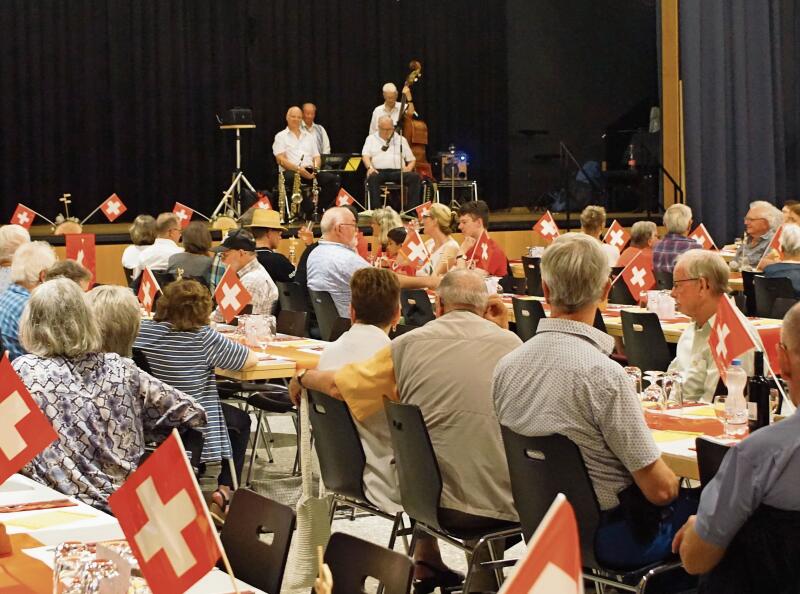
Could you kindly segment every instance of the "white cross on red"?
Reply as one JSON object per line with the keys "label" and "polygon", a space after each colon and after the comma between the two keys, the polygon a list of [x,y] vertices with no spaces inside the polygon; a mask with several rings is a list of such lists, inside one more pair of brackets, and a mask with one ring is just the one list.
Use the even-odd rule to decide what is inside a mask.
{"label": "white cross on red", "polygon": [[120,210],[121,204],[120,202],[112,199],[106,203],[106,209],[107,213],[112,215],[116,215],[120,214]]}
{"label": "white cross on red", "polygon": [[142,288],[143,294],[143,305],[148,309],[152,303],[151,290],[152,286],[148,280],[144,280]]}
{"label": "white cross on red", "polygon": [[238,310],[240,307],[240,303],[237,297],[241,291],[241,287],[236,284],[232,285],[222,284],[221,289],[224,295],[219,305],[224,309]]}
{"label": "white cross on red", "polygon": [[409,252],[408,256],[409,260],[414,261],[423,262],[427,259],[427,255],[423,244],[421,243],[409,242],[408,245]]}
{"label": "white cross on red", "polygon": [[16,216],[17,220],[20,225],[24,226],[31,220],[27,212],[26,211],[22,211]]}
{"label": "white cross on red", "polygon": [[482,242],[481,247],[482,249],[481,260],[489,260],[488,244]]}
{"label": "white cross on red", "polygon": [[624,244],[624,229],[618,229],[610,231],[610,237],[611,239],[610,244],[613,246],[620,246]]}
{"label": "white cross on red", "polygon": [[557,235],[557,229],[554,223],[550,220],[544,219],[541,223],[542,234],[546,236],[553,236]]}
{"label": "white cross on red", "polygon": [[632,270],[631,283],[640,287],[644,287],[645,283],[644,279],[647,273],[647,269],[634,266],[633,265]]}
{"label": "white cross on red", "polygon": [[176,216],[180,219],[181,223],[182,223],[189,218],[189,216],[185,209],[179,209],[175,211]]}
{"label": "white cross on red", "polygon": [[11,460],[26,448],[27,444],[15,426],[31,412],[21,395],[16,391],[0,403],[0,425],[2,428],[0,431],[0,450],[7,459]]}
{"label": "white cross on red", "polygon": [[730,330],[727,324],[722,324],[724,325],[716,327],[716,336],[717,340],[716,353],[724,360],[727,355],[727,348],[726,341],[727,337],[730,333]]}

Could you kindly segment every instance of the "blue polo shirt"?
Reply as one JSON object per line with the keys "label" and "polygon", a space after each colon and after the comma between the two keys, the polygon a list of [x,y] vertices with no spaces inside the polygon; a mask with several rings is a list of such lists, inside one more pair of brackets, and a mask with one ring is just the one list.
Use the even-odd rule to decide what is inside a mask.
{"label": "blue polo shirt", "polygon": [[21,346],[19,340],[19,322],[24,308],[30,297],[30,291],[15,283],[9,286],[0,296],[0,340],[2,341],[3,349],[8,350],[10,361],[26,353]]}

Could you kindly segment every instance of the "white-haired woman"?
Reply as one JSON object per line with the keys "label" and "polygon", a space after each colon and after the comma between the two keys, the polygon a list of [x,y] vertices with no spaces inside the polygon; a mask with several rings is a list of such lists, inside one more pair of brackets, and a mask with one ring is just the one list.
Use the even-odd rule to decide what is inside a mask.
{"label": "white-haired woman", "polygon": [[98,328],[77,284],[70,280],[59,278],[43,283],[30,298],[20,321],[20,339],[28,354],[14,360],[12,365],[60,437],[33,459],[21,472],[35,480],[95,507],[105,508],[109,496],[117,490],[137,467],[144,452],[144,442],[162,440],[174,427],[183,428],[195,427],[206,424],[206,413],[195,400],[138,369],[133,362],[114,353],[98,353],[101,343]]}
{"label": "white-haired woman", "polygon": [[94,288],[84,295],[99,331],[100,339],[100,348],[101,352],[116,353],[123,357],[131,358],[133,344],[139,331],[141,318],[139,301],[129,289],[114,285],[102,285]]}
{"label": "white-haired woman", "polygon": [[785,224],[780,239],[780,245],[782,253],[780,261],[766,266],[763,271],[764,276],[768,278],[785,277],[791,280],[796,296],[800,297],[800,226],[793,224]]}
{"label": "white-haired woman", "polygon": [[372,211],[370,224],[372,229],[373,237],[378,245],[373,245],[373,253],[377,252],[379,247],[381,252],[385,252],[388,239],[388,232],[392,229],[403,226],[402,220],[399,214],[392,208],[388,206],[384,208],[377,208]]}
{"label": "white-haired woman", "polygon": [[12,225],[0,226],[0,293],[6,290],[11,283],[11,265],[14,253],[22,245],[30,242],[30,237],[27,229],[19,225]]}

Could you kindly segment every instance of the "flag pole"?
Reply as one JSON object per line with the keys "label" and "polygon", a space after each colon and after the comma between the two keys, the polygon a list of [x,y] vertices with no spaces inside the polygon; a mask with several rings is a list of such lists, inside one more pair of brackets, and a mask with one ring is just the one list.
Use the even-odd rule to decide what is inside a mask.
{"label": "flag pole", "polygon": [[484,234],[486,233],[486,229],[483,229],[481,234],[475,244],[473,248],[472,253],[469,259],[469,260],[474,261],[474,256],[478,245],[482,239]]}
{"label": "flag pole", "polygon": [[79,223],[83,226],[86,222],[88,220],[99,210],[103,207],[101,206],[106,202],[104,201],[103,201],[88,215]]}
{"label": "flag pole", "polygon": [[643,250],[640,249],[634,257],[629,260],[628,264],[626,264],[617,276],[611,282],[612,286],[620,279],[627,268],[631,266],[635,260],[639,257]]}
{"label": "flag pole", "polygon": [[32,212],[39,217],[43,219],[50,224],[56,227],[56,223],[52,221],[40,213],[31,208],[26,206],[27,205],[22,205],[26,208]]}

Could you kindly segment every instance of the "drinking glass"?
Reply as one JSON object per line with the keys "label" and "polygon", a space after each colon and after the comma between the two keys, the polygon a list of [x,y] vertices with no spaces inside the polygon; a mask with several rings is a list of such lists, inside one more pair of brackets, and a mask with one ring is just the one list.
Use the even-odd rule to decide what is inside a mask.
{"label": "drinking glass", "polygon": [[683,407],[683,384],[684,380],[683,375],[679,372],[669,372],[664,376],[663,385],[666,401],[666,407],[675,409],[681,414]]}
{"label": "drinking glass", "polygon": [[769,395],[770,417],[770,423],[772,423],[775,414],[777,413],[780,401],[780,396],[779,392],[777,388],[772,388]]}
{"label": "drinking glass", "polygon": [[629,366],[625,366],[624,370],[628,377],[631,381],[633,385],[635,391],[637,395],[641,400],[642,396],[642,374],[641,370],[637,367]]}
{"label": "drinking glass", "polygon": [[665,408],[665,404],[663,391],[661,387],[658,383],[663,372],[659,371],[649,370],[644,372],[645,376],[645,380],[649,382],[649,384],[644,391],[643,402],[654,402],[659,404],[662,409]]}

